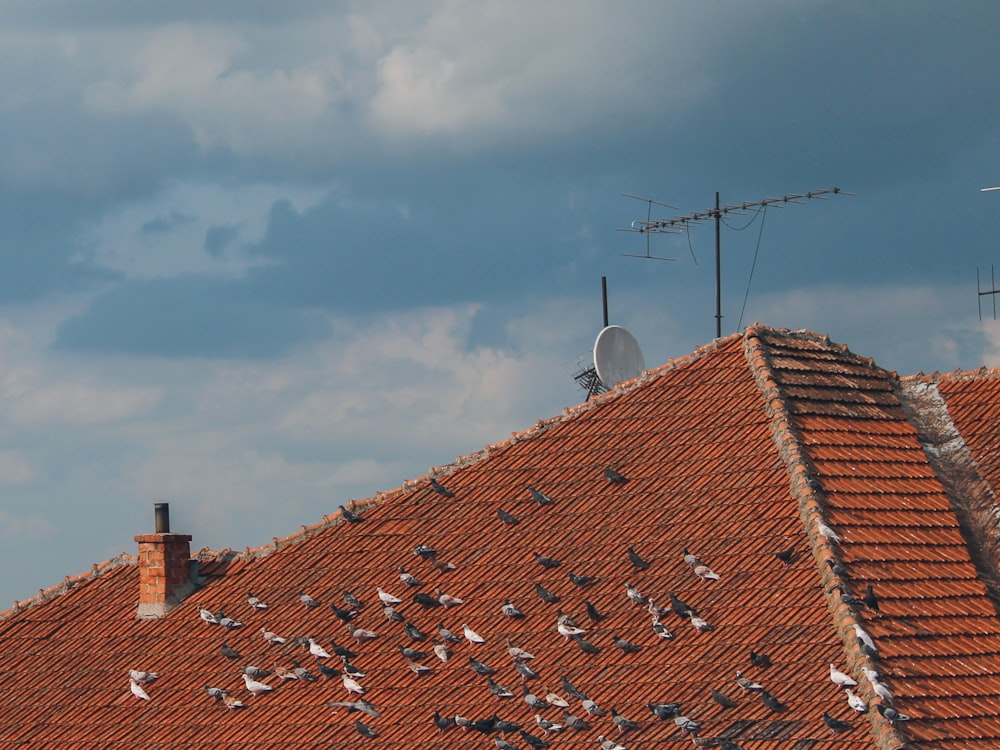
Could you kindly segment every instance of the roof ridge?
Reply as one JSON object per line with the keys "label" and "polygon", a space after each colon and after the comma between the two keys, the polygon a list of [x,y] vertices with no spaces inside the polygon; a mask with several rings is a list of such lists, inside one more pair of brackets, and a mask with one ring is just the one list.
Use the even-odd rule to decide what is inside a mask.
{"label": "roof ridge", "polygon": [[[791,332],[786,329],[778,330],[755,324],[744,329],[744,351],[752,374],[764,400],[764,408],[771,420],[772,436],[780,457],[789,474],[792,495],[798,503],[800,515],[823,585],[823,591],[834,626],[842,642],[845,656],[856,674],[860,671],[853,666],[866,661],[854,635],[853,625],[859,624],[854,612],[842,599],[833,595],[833,589],[842,590],[846,582],[834,570],[841,562],[838,548],[820,530],[826,523],[820,488],[812,476],[811,463],[803,447],[801,438],[793,423],[790,410],[770,362],[768,346],[761,336],[765,331],[773,335],[786,336],[809,332]],[[907,743],[900,731],[877,712],[869,711],[868,716],[877,743],[888,750],[905,747]],[[819,340],[844,354],[852,354],[847,347],[833,343],[828,336],[820,337],[809,335],[814,340]],[[837,565],[827,565],[828,560]]]}
{"label": "roof ridge", "polygon": [[94,579],[109,571],[125,565],[135,565],[138,561],[138,556],[123,552],[118,555],[101,563],[94,563],[89,571],[73,576],[67,575],[62,582],[44,589],[39,589],[38,595],[22,600],[15,600],[12,606],[6,610],[0,611],[0,622],[24,611],[65,593],[80,584]]}
{"label": "roof ridge", "polygon": [[929,374],[919,371],[913,374],[904,376],[899,378],[903,383],[918,382],[932,384],[950,381],[981,378],[986,379],[1000,378],[1000,368],[988,368],[984,364],[975,370],[962,370],[958,368],[947,373],[934,372]]}

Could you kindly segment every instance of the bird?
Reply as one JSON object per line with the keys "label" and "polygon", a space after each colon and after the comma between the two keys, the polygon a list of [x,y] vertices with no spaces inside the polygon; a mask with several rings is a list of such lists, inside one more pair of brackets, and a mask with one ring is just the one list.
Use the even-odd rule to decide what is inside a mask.
{"label": "bird", "polygon": [[141,685],[149,684],[158,679],[159,675],[155,672],[144,671],[129,669],[129,678]]}
{"label": "bird", "polygon": [[860,713],[865,713],[867,710],[867,705],[861,697],[852,692],[850,688],[845,688],[845,692],[848,704],[852,709]]}
{"label": "bird", "polygon": [[877,653],[877,648],[874,641],[868,632],[859,624],[855,623],[853,626],[855,631],[855,634],[859,642],[866,646],[869,651]]}
{"label": "bird", "polygon": [[898,710],[890,706],[880,703],[876,707],[879,713],[887,719],[893,722],[908,721],[912,718],[911,717],[898,711]]}
{"label": "bird", "polygon": [[405,658],[413,660],[420,660],[426,657],[426,653],[402,644],[397,644],[397,648]]}
{"label": "bird", "polygon": [[218,621],[213,613],[209,610],[203,607],[199,607],[199,615],[201,619],[205,622],[209,624],[218,624]]}
{"label": "bird", "polygon": [[787,549],[774,553],[774,556],[780,561],[787,565],[790,563],[794,556],[795,552],[795,547],[793,546]]}
{"label": "bird", "polygon": [[503,523],[510,526],[515,526],[520,523],[519,519],[509,512],[502,508],[498,508],[497,513],[498,519]]}
{"label": "bird", "polygon": [[561,562],[554,558],[542,555],[537,552],[533,552],[533,556],[538,564],[547,569],[552,569],[560,566]]}
{"label": "bird", "polygon": [[785,707],[778,699],[765,689],[759,692],[763,703],[767,708],[774,712],[780,712],[785,710]]}
{"label": "bird", "polygon": [[434,592],[437,597],[440,604],[446,609],[454,606],[458,606],[464,603],[464,600],[449,594],[443,593],[440,588],[435,588]]}
{"label": "bird", "polygon": [[575,585],[582,588],[587,586],[596,581],[596,577],[580,575],[570,572],[568,575],[569,580]]}
{"label": "bird", "polygon": [[831,729],[834,733],[838,733],[852,729],[852,725],[850,723],[837,719],[829,714],[828,712],[824,711],[822,715],[823,720],[827,727]]}
{"label": "bird", "polygon": [[764,689],[762,685],[743,676],[742,672],[738,671],[736,673],[736,683],[743,691],[745,693],[753,691],[760,691]]}
{"label": "bird", "polygon": [[547,589],[539,583],[534,584],[536,594],[542,601],[551,604],[557,603],[561,600],[557,595]]}
{"label": "bird", "polygon": [[494,731],[504,734],[512,733],[521,729],[521,725],[513,722],[501,719],[495,712],[492,717]]}
{"label": "bird", "polygon": [[831,680],[839,687],[853,687],[857,686],[857,682],[851,677],[845,673],[837,669],[834,664],[830,663],[829,675]]}
{"label": "bird", "polygon": [[612,636],[614,645],[626,654],[633,654],[641,651],[642,647],[616,635]]}
{"label": "bird", "polygon": [[587,631],[581,628],[573,626],[561,622],[557,624],[557,632],[567,640],[585,635]]}
{"label": "bird", "polygon": [[524,617],[524,613],[515,605],[510,600],[505,598],[501,610],[502,614],[506,617],[512,619],[520,619]]}
{"label": "bird", "polygon": [[485,643],[485,639],[474,631],[468,625],[463,623],[462,627],[463,629],[463,633],[467,641],[478,644]]}
{"label": "bird", "polygon": [[432,559],[437,555],[436,549],[429,545],[423,544],[418,544],[413,551],[413,555],[421,557],[423,559]]}
{"label": "bird", "polygon": [[344,589],[342,593],[343,600],[348,607],[352,609],[359,610],[363,609],[364,605],[358,597],[353,594],[350,590]]}
{"label": "bird", "polygon": [[879,601],[877,596],[875,593],[871,584],[867,584],[865,593],[863,597],[863,601],[868,608],[876,612],[879,612]]}
{"label": "bird", "polygon": [[208,685],[204,685],[204,688],[208,695],[213,698],[217,701],[221,699],[228,692],[220,688],[214,687]]}
{"label": "bird", "polygon": [[563,725],[568,728],[578,732],[591,729],[591,725],[585,720],[570,713],[569,710],[564,708],[563,711]]}
{"label": "bird", "polygon": [[407,636],[413,640],[418,641],[422,641],[426,639],[426,635],[414,624],[410,622],[404,622],[404,631]]}
{"label": "bird", "polygon": [[423,592],[419,592],[412,597],[413,602],[425,608],[434,608],[441,607],[442,603],[435,597]]}
{"label": "bird", "polygon": [[518,672],[521,677],[522,681],[527,681],[538,678],[539,674],[532,669],[526,662],[516,661],[514,663],[516,671]]}
{"label": "bird", "polygon": [[354,694],[361,695],[365,693],[365,688],[357,681],[346,674],[342,674],[342,682],[344,687],[349,693]]}
{"label": "bird", "polygon": [[274,669],[274,673],[282,682],[292,680],[298,680],[299,678],[297,674],[292,669],[279,665],[275,665]]}
{"label": "bird", "polygon": [[248,691],[255,696],[271,691],[275,688],[267,684],[254,679],[245,673],[242,676]]}
{"label": "bird", "polygon": [[604,471],[604,474],[609,483],[617,485],[626,483],[629,480],[615,469],[611,467],[607,467]]}
{"label": "bird", "polygon": [[536,723],[541,730],[546,734],[553,732],[557,733],[563,731],[563,725],[556,723],[544,718],[539,714],[535,713],[535,719]]}
{"label": "bird", "polygon": [[241,671],[255,679],[261,679],[268,676],[272,673],[265,669],[256,666],[246,665],[241,668]]}
{"label": "bird", "polygon": [[632,602],[640,606],[646,604],[647,600],[633,584],[626,582],[625,584],[627,598]]}
{"label": "bird", "polygon": [[436,493],[447,498],[452,498],[455,496],[453,492],[440,483],[434,478],[430,478],[429,482],[432,490]]}
{"label": "bird", "polygon": [[309,650],[311,655],[317,658],[330,658],[330,654],[319,644],[311,637],[308,639],[309,645]]}
{"label": "bird", "polygon": [[455,718],[448,716],[442,716],[436,708],[433,713],[433,721],[436,727],[441,734],[455,726]]}
{"label": "bird", "polygon": [[658,620],[655,616],[651,622],[651,627],[658,638],[665,640],[669,640],[673,638],[672,632]]}
{"label": "bird", "polygon": [[697,576],[703,580],[721,580],[721,576],[714,572],[706,565],[699,563],[693,567],[693,571]]}
{"label": "bird", "polygon": [[501,737],[497,736],[498,737],[494,737],[494,743],[497,749],[498,750],[519,750],[516,746]]}
{"label": "bird", "polygon": [[711,697],[717,704],[723,708],[727,708],[729,709],[737,707],[738,703],[724,693],[713,688],[710,692]]}
{"label": "bird", "polygon": [[682,714],[678,714],[673,720],[678,727],[692,735],[695,735],[697,731],[700,727],[700,723],[687,717]]}
{"label": "bird", "polygon": [[354,626],[347,622],[346,626],[352,638],[354,638],[359,644],[366,641],[373,640],[378,637],[377,633],[375,631]]}
{"label": "bird", "polygon": [[766,654],[762,653],[758,653],[751,649],[749,655],[749,659],[752,665],[762,668],[765,668],[771,665],[770,657]]}
{"label": "bird", "polygon": [[226,644],[227,643],[222,643],[220,650],[222,655],[227,658],[232,659],[238,659],[242,658],[240,653]]}
{"label": "bird", "polygon": [[471,656],[468,657],[468,662],[471,669],[478,674],[483,675],[491,675],[495,674],[496,670],[486,664],[475,659]]}
{"label": "bird", "polygon": [[260,598],[256,596],[249,590],[247,593],[247,601],[250,607],[254,609],[267,609],[268,605],[263,602]]}
{"label": "bird", "polygon": [[597,741],[602,750],[628,750],[625,747],[612,740],[606,738],[602,735],[598,735]]}
{"label": "bird", "polygon": [[673,719],[680,711],[680,705],[676,703],[663,703],[647,702],[646,706],[649,711],[660,720]]}
{"label": "bird", "polygon": [[361,712],[378,719],[382,714],[373,704],[363,698],[353,701],[330,701],[325,704],[332,708],[345,707],[348,713],[356,712]]}
{"label": "bird", "polygon": [[343,622],[349,622],[360,613],[357,609],[345,609],[337,607],[335,604],[330,604],[329,607],[336,617]]}
{"label": "bird", "polygon": [[504,699],[513,697],[514,693],[507,688],[497,683],[491,678],[487,678],[487,686],[490,693],[499,699]]}
{"label": "bird", "polygon": [[298,679],[307,682],[315,682],[319,680],[311,671],[301,665],[296,661],[292,659],[293,671]]}
{"label": "bird", "polygon": [[545,506],[553,504],[553,500],[542,492],[529,484],[528,489],[531,494],[534,501],[540,506]]}
{"label": "bird", "polygon": [[640,729],[640,724],[633,720],[631,720],[620,714],[612,707],[610,710],[612,721],[618,729],[620,735],[628,731],[635,731]]}
{"label": "bird", "polygon": [[577,636],[573,640],[578,648],[583,652],[587,654],[594,655],[598,654],[602,651],[599,647],[582,637]]}
{"label": "bird", "polygon": [[[399,572],[399,578],[402,583],[408,586],[417,587],[421,586],[422,582],[408,572],[401,566],[398,568]],[[402,603],[400,602],[391,602],[394,603]]]}
{"label": "bird", "polygon": [[340,515],[343,520],[349,523],[359,523],[364,521],[364,518],[360,515],[351,511],[343,505],[339,505]]}
{"label": "bird", "polygon": [[636,570],[644,571],[649,569],[651,567],[651,563],[640,556],[632,546],[627,546],[627,557]]}
{"label": "bird", "polygon": [[587,696],[584,692],[575,687],[570,681],[566,675],[562,675],[560,683],[562,688],[565,693],[581,701],[586,700]]}
{"label": "bird", "polygon": [[589,715],[594,716],[603,717],[607,715],[607,712],[599,706],[596,702],[589,698],[588,698],[581,701],[581,706]]}
{"label": "bird", "polygon": [[[390,605],[382,605],[382,612],[384,617],[391,622],[404,622],[405,620],[402,614]],[[436,605],[440,606],[440,603],[435,599]]]}
{"label": "bird", "polygon": [[833,542],[839,543],[841,540],[840,536],[830,527],[825,523],[823,521],[817,520],[815,526],[819,535]]}
{"label": "bird", "polygon": [[670,605],[671,610],[678,616],[682,618],[689,617],[692,613],[696,615],[698,614],[695,608],[687,604],[670,592],[669,596],[671,604]]}
{"label": "bird", "polygon": [[364,723],[360,719],[356,719],[354,726],[357,733],[366,738],[373,739],[378,737],[378,732]]}
{"label": "bird", "polygon": [[548,706],[543,700],[533,693],[527,685],[522,685],[522,693],[524,702],[531,708],[537,710],[544,710]]}
{"label": "bird", "polygon": [[437,632],[444,642],[458,643],[462,640],[459,638],[444,626],[443,622],[439,624]]}
{"label": "bird", "polygon": [[860,650],[867,656],[872,659],[878,659],[879,655],[877,649],[870,646],[868,644],[865,640],[858,636],[857,640]]}
{"label": "bird", "polygon": [[222,701],[226,708],[231,711],[240,708],[245,707],[244,703],[228,693],[225,693],[222,697]]}
{"label": "bird", "polygon": [[714,630],[714,627],[704,619],[698,616],[693,612],[689,611],[688,614],[690,618],[691,625],[700,632],[708,632]]}
{"label": "bird", "polygon": [[557,693],[546,688],[546,692],[545,701],[549,704],[559,707],[566,708],[569,706],[569,701]]}
{"label": "bird", "polygon": [[542,750],[545,748],[549,747],[549,742],[541,738],[535,736],[522,729],[518,731],[525,743],[526,743],[535,750]]}
{"label": "bird", "polygon": [[226,630],[228,632],[234,629],[237,629],[243,626],[242,623],[230,617],[225,616],[223,612],[221,611],[216,614],[219,625],[223,626]]}
{"label": "bird", "polygon": [[309,595],[299,590],[298,594],[300,601],[307,607],[312,608],[319,607],[320,603],[315,599]]}
{"label": "bird", "polygon": [[431,667],[413,660],[408,660],[408,668],[418,676],[433,673],[434,669]]}
{"label": "bird", "polygon": [[589,600],[585,600],[584,603],[585,610],[589,619],[594,623],[598,623],[606,618],[606,616],[600,613],[594,605]]}
{"label": "bird", "polygon": [[509,638],[506,641],[507,650],[512,659],[516,661],[528,661],[533,659],[536,657],[529,652],[514,645]]}
{"label": "bird", "polygon": [[322,675],[328,679],[335,677],[339,677],[342,673],[342,672],[325,664],[321,661],[317,661],[316,664],[317,669]]}
{"label": "bird", "polygon": [[129,679],[131,693],[137,698],[143,700],[150,700],[150,697],[141,684],[134,679]]}
{"label": "bird", "polygon": [[377,594],[381,602],[385,605],[391,605],[402,604],[403,600],[390,593],[385,591],[380,587],[376,587]]}
{"label": "bird", "polygon": [[868,679],[875,694],[885,701],[893,701],[893,696],[889,689],[880,682],[881,677],[878,672],[866,667],[862,667],[862,671]]}

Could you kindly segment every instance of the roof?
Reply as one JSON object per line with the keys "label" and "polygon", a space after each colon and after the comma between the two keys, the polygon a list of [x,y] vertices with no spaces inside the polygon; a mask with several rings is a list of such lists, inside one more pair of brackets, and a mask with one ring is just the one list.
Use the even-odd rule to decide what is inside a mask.
{"label": "roof", "polygon": [[[641,726],[620,736],[610,717],[590,717],[591,729],[547,736],[553,747],[591,748],[602,734],[629,748],[683,748],[692,740],[674,721],[655,718],[646,702],[677,702],[703,738],[725,738],[748,750],[824,748],[994,748],[1000,743],[1000,623],[979,562],[970,558],[954,483],[940,477],[920,422],[916,386],[816,334],[753,326],[648,373],[563,414],[370,501],[352,505],[365,521],[347,524],[336,511],[299,534],[246,553],[199,553],[202,586],[161,620],[135,619],[140,572],[126,556],[0,616],[0,746],[237,746],[440,747],[432,712],[482,719],[495,713],[542,738],[534,714],[562,723],[562,709],[531,710],[521,699],[522,684],[540,697],[551,691],[564,695],[574,716],[585,717],[579,701],[566,694],[563,677],[609,712],[612,708]],[[355,648],[366,697],[381,711],[377,718],[326,705],[351,698],[338,678],[307,684],[264,678],[277,689],[255,698],[246,692],[238,668],[317,664],[294,636]],[[892,723],[875,710],[857,715],[828,676],[831,664],[853,676],[866,703],[879,704],[860,669],[874,665],[909,721]],[[486,643],[454,643],[447,663],[427,655],[428,675],[412,673],[398,645],[430,652],[439,622],[460,635],[467,623]],[[649,610],[626,599],[626,582],[663,607],[675,595],[714,628],[704,632],[670,610],[660,617],[673,639],[654,633]],[[328,605],[342,606],[345,587],[366,603],[353,622],[379,635],[358,646]],[[991,406],[958,407],[963,380],[937,386],[960,427],[1000,405],[993,390]],[[414,642],[379,610],[376,586],[405,599],[396,609],[429,638]],[[533,653],[536,678],[523,683],[506,649],[507,640]],[[451,728],[445,739],[452,748],[493,748],[492,737]],[[424,609],[411,596],[438,588],[465,601],[447,609]],[[157,671],[146,702],[128,690],[128,669]],[[559,612],[572,615],[595,654],[555,631]],[[780,701],[775,711],[734,682],[738,669]],[[468,657],[496,669],[492,679],[516,694],[495,699]],[[201,606],[240,619],[244,626],[228,632],[199,618]],[[204,692],[206,684],[229,690],[247,706],[231,712]],[[721,578],[703,580],[682,557],[686,548]],[[856,638],[855,623],[872,635],[880,657],[865,656]],[[431,546],[446,572],[413,552],[418,545]],[[260,636],[263,627],[290,639],[284,646],[270,645]],[[851,726],[836,734],[822,721],[824,711]],[[354,729],[358,715],[380,735],[364,739]],[[526,613],[520,620],[500,614],[506,598]],[[878,612],[860,602],[869,583],[879,599]],[[415,589],[399,581],[400,565],[424,583]],[[612,642],[616,635],[642,647],[625,655]],[[538,599],[536,583],[561,597],[552,605]],[[710,696],[714,688],[738,703],[723,709]],[[582,589],[569,581],[569,572],[598,579]],[[587,618],[585,600],[606,616],[598,623]],[[223,641],[242,654],[235,662],[220,654]],[[750,650],[769,656],[769,667],[751,664]],[[269,605],[265,610],[247,606],[249,590]],[[650,565],[642,571],[627,556],[630,547]],[[529,485],[552,499],[550,506],[535,503]],[[561,561],[557,568],[541,567],[535,553]],[[313,610],[302,605],[300,591],[323,603]],[[497,518],[500,507],[519,521],[513,526]],[[520,749],[527,744],[516,732],[506,738]],[[973,435],[967,450],[987,454]],[[454,496],[435,493],[431,477]],[[787,565],[774,554],[793,549]],[[997,382],[993,373],[966,378]],[[628,481],[611,482],[608,467]],[[991,432],[986,419],[974,435]]]}

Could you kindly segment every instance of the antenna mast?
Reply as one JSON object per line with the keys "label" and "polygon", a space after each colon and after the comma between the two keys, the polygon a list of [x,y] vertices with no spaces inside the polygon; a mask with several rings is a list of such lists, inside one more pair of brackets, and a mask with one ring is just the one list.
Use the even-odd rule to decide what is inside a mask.
{"label": "antenna mast", "polygon": [[807,199],[818,199],[827,200],[826,195],[851,195],[835,187],[799,194],[790,194],[777,198],[768,198],[758,201],[722,206],[719,192],[715,192],[715,207],[706,211],[694,212],[664,220],[637,220],[632,223],[632,228],[624,230],[650,234],[657,233],[677,233],[708,220],[714,220],[715,235],[716,337],[720,338],[722,333],[721,288],[721,221],[723,216],[731,213],[739,215],[751,209],[758,209],[773,205],[783,207],[788,204],[804,203]]}

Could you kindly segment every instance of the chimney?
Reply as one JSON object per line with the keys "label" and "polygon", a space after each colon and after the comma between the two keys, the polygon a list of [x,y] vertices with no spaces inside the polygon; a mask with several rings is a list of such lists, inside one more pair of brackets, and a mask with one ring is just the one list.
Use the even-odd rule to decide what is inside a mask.
{"label": "chimney", "polygon": [[154,507],[155,523],[155,533],[138,535],[135,539],[139,546],[139,603],[136,617],[140,619],[156,619],[164,616],[196,588],[192,574],[192,562],[190,558],[190,535],[170,533],[169,520],[169,503],[156,503]]}

